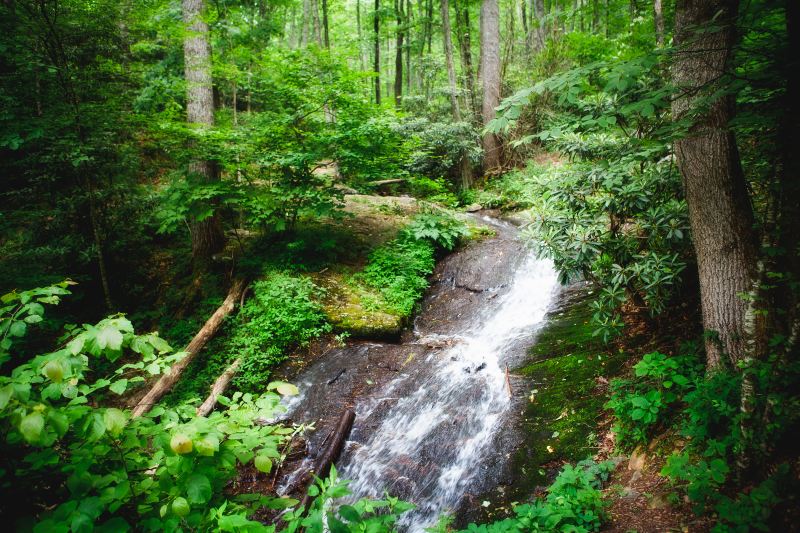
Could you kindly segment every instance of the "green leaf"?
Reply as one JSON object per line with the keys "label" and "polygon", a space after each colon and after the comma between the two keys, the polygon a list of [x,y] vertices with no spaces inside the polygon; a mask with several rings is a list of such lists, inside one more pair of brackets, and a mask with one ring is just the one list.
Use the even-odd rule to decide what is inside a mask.
{"label": "green leaf", "polygon": [[270,383],[267,387],[267,390],[276,390],[280,394],[286,396],[291,396],[299,394],[299,389],[294,385],[290,383],[279,381]]}
{"label": "green leaf", "polygon": [[120,350],[122,344],[123,338],[122,334],[119,329],[113,326],[107,325],[102,328],[96,335],[96,341],[99,347],[103,349]]}
{"label": "green leaf", "polygon": [[8,331],[9,336],[14,337],[20,337],[24,336],[26,332],[27,326],[24,321],[14,321],[11,325]]}
{"label": "green leaf", "polygon": [[33,443],[39,440],[44,428],[44,417],[39,411],[34,411],[23,417],[20,423],[19,430],[22,435],[28,443]]}
{"label": "green leaf", "polygon": [[125,392],[127,388],[128,380],[126,379],[122,379],[113,383],[108,389],[114,392],[119,395],[121,395]]}
{"label": "green leaf", "polygon": [[212,488],[209,480],[204,474],[192,474],[187,480],[186,486],[188,499],[192,503],[203,504],[210,500],[212,493]]}

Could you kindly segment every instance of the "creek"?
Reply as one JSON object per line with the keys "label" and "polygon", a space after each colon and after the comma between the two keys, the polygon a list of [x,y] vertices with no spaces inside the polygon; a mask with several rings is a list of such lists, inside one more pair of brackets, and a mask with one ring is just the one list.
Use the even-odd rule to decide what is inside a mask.
{"label": "creek", "polygon": [[[297,422],[314,422],[316,430],[309,436],[308,445],[312,453],[320,448],[342,410],[349,407],[356,412],[355,424],[337,464],[340,477],[349,479],[355,497],[382,497],[385,491],[417,505],[415,510],[404,515],[400,524],[406,531],[417,533],[435,524],[442,512],[454,513],[476,502],[469,500],[499,484],[509,464],[507,447],[526,394],[523,381],[509,372],[523,361],[561,290],[551,261],[537,259],[519,238],[516,226],[484,215],[481,221],[496,230],[496,236],[473,242],[440,261],[413,325],[404,333],[399,343],[352,341],[326,351],[294,380],[301,392],[287,404],[288,415]],[[293,481],[291,474],[282,483],[285,487]]]}

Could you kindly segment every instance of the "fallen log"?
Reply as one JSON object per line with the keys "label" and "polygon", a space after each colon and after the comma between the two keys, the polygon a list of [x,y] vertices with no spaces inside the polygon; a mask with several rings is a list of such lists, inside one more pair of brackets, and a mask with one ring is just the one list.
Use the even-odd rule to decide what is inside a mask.
{"label": "fallen log", "polygon": [[205,345],[216,333],[222,324],[225,317],[231,313],[240,299],[245,288],[245,281],[237,278],[233,283],[222,305],[217,309],[185,348],[186,355],[172,366],[153,386],[137,404],[132,412],[132,417],[138,417],[149,411],[175,384],[184,370]]}
{"label": "fallen log", "polygon": [[288,494],[294,491],[296,487],[305,485],[304,496],[300,504],[300,509],[306,510],[311,502],[312,497],[308,493],[308,489],[313,481],[312,474],[320,478],[327,476],[334,461],[338,458],[349,435],[355,419],[355,415],[354,411],[350,409],[346,409],[342,414],[335,430],[330,436],[330,442],[327,447],[321,452],[315,461],[313,468],[302,476],[297,484],[287,491]]}
{"label": "fallen log", "polygon": [[392,179],[388,179],[373,181],[367,183],[368,186],[378,187],[391,184],[402,183],[408,180],[405,178],[396,178]]}
{"label": "fallen log", "polygon": [[207,416],[213,409],[217,402],[218,397],[226,390],[232,379],[238,370],[241,360],[237,358],[217,379],[212,386],[209,396],[206,399],[197,409],[196,414],[203,417]]}

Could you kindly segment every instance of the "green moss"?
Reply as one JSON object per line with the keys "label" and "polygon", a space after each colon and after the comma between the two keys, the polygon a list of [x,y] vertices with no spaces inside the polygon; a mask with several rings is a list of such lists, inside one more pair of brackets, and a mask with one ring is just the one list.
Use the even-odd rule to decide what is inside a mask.
{"label": "green moss", "polygon": [[325,276],[322,282],[327,291],[327,297],[323,305],[323,312],[336,331],[349,332],[353,337],[368,338],[393,338],[398,337],[405,322],[404,317],[396,313],[393,313],[381,307],[382,298],[377,289],[373,289],[354,282],[348,275],[340,273],[333,273]]}
{"label": "green moss", "polygon": [[527,435],[525,445],[514,454],[515,470],[523,474],[518,490],[520,494],[529,494],[534,487],[545,484],[564,461],[577,461],[594,454],[596,442],[595,432],[607,398],[598,388],[598,377],[607,378],[618,373],[626,357],[624,353],[613,353],[596,338],[592,336],[591,317],[588,294],[584,292],[568,296],[568,302],[559,313],[552,315],[529,353],[529,363],[516,371],[526,376],[534,383],[524,415],[523,427]]}

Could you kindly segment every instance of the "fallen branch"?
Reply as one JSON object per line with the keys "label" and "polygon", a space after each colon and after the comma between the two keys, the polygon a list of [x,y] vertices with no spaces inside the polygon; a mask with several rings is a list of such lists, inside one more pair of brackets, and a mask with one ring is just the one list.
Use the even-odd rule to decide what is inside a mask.
{"label": "fallen branch", "polygon": [[237,371],[242,359],[237,358],[217,379],[212,386],[210,393],[204,402],[198,407],[196,412],[197,416],[207,416],[213,409],[217,402],[218,397],[226,390]]}
{"label": "fallen branch", "polygon": [[400,183],[407,181],[407,178],[396,178],[392,179],[389,179],[373,181],[367,183],[368,186],[379,187],[385,185]]}
{"label": "fallen branch", "polygon": [[327,448],[322,451],[317,458],[312,469],[301,476],[300,480],[286,491],[286,494],[290,494],[301,486],[305,486],[304,495],[299,508],[305,511],[308,507],[312,498],[308,493],[308,489],[313,481],[312,474],[320,478],[327,476],[333,463],[339,456],[352,428],[355,418],[354,410],[346,409],[342,414],[336,428],[330,436],[331,440]]}
{"label": "fallen branch", "polygon": [[149,411],[175,384],[184,370],[205,345],[216,333],[222,324],[225,317],[231,313],[240,299],[245,287],[245,280],[237,279],[233,283],[222,305],[210,317],[184,350],[186,354],[181,360],[176,363],[162,376],[136,405],[132,413],[132,417],[138,417]]}

